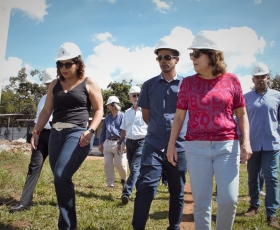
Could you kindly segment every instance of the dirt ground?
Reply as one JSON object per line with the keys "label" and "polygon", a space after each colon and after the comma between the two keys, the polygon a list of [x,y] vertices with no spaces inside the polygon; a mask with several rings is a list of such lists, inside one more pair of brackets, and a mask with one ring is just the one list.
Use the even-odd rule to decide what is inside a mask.
{"label": "dirt ground", "polygon": [[[189,184],[188,182],[185,186],[185,202],[182,221],[180,227],[182,229],[186,229],[190,230],[195,229],[194,225],[193,210],[193,201],[191,189]],[[22,151],[23,150],[25,155],[26,154],[30,154],[30,144],[26,143],[24,139],[22,140],[15,140],[11,142],[7,140],[0,139],[0,152],[4,150],[13,152],[14,153],[18,153]],[[100,154],[97,149],[97,147],[93,147],[88,157],[86,158],[89,160],[103,160],[103,158]]]}

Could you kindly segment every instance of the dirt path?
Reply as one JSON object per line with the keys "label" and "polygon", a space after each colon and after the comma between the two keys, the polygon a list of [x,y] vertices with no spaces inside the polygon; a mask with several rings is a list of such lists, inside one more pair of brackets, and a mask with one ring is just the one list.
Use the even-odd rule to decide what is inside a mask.
{"label": "dirt path", "polygon": [[[183,212],[183,216],[182,221],[180,227],[182,229],[186,229],[191,230],[195,229],[194,223],[193,210],[193,201],[191,189],[189,183],[186,183],[185,188],[185,197],[184,201],[185,203]],[[97,156],[88,156],[87,159],[96,160],[103,160],[103,157]]]}

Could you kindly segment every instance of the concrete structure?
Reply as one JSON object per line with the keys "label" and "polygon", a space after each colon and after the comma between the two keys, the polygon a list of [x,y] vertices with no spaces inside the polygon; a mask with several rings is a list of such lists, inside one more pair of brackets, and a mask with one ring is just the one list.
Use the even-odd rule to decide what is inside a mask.
{"label": "concrete structure", "polygon": [[9,23],[10,19],[10,14],[11,8],[9,2],[9,0],[1,0],[0,3],[0,13],[1,17],[0,24],[0,105],[1,103],[1,93],[2,91],[3,73],[6,50],[8,34]]}

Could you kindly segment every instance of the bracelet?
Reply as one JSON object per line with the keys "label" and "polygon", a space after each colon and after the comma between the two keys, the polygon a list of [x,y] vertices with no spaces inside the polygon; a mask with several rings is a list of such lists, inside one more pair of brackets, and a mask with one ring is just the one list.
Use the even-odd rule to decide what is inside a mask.
{"label": "bracelet", "polygon": [[37,134],[39,137],[40,133],[38,130],[37,130],[33,130],[32,133],[33,135],[34,133]]}
{"label": "bracelet", "polygon": [[119,141],[116,143],[121,145],[122,142]]}

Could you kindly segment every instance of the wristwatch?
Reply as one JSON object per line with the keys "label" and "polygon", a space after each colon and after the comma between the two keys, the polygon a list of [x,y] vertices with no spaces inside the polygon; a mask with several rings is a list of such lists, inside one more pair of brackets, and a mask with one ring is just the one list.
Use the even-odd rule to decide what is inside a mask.
{"label": "wristwatch", "polygon": [[93,134],[95,133],[95,130],[93,129],[89,129],[87,130]]}

